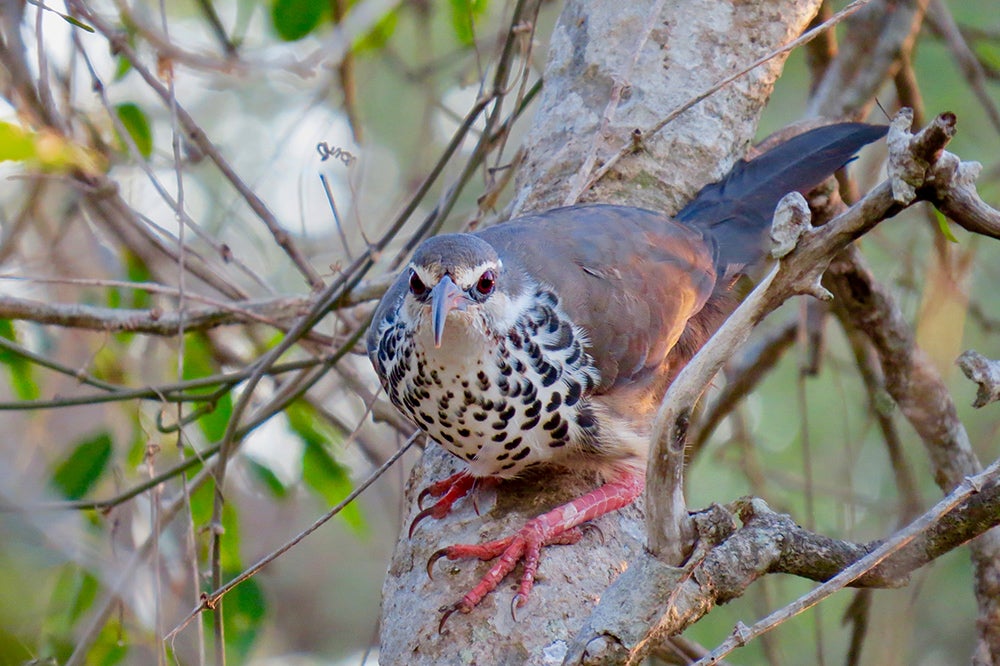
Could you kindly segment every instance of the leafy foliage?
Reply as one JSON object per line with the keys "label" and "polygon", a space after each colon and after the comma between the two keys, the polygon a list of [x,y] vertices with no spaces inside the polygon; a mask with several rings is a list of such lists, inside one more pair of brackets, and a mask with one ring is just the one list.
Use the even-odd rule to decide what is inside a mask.
{"label": "leafy foliage", "polygon": [[147,159],[151,156],[153,148],[153,140],[151,127],[146,115],[137,104],[129,102],[117,105],[114,110],[135,144],[137,149],[142,156]]}
{"label": "leafy foliage", "polygon": [[[34,376],[34,366],[24,357],[9,350],[0,348],[0,365],[6,366],[16,396],[21,400],[36,400],[40,395],[40,390]],[[0,336],[12,342],[17,342],[13,321],[0,319]]]}
{"label": "leafy foliage", "polygon": [[51,481],[55,489],[68,499],[74,500],[82,498],[94,487],[107,468],[111,458],[113,446],[110,434],[105,431],[84,440],[75,446],[69,456],[54,469]]}

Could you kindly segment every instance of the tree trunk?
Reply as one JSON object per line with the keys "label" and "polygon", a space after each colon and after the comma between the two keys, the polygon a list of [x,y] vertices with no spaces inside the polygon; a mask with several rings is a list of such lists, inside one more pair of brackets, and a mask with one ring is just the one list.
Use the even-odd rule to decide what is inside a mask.
{"label": "tree trunk", "polygon": [[[721,177],[738,158],[744,157],[785,57],[776,57],[686,111],[654,134],[650,129],[691,98],[802,33],[816,13],[820,2],[721,3],[714,0],[690,2],[568,1],[552,34],[542,96],[530,131],[511,209],[513,216],[581,201],[615,202],[674,213],[702,186]],[[452,543],[472,543],[509,535],[531,518],[594,487],[595,479],[548,471],[475,494],[457,503],[450,517],[422,522],[411,539],[406,532],[417,511],[416,495],[429,484],[459,469],[461,462],[431,444],[410,478],[406,500],[410,509],[384,585],[380,660],[381,664],[558,664],[607,585],[640,553],[646,538],[641,503],[597,520],[598,533],[589,533],[578,544],[543,549],[538,582],[515,622],[510,609],[517,571],[468,615],[454,614],[439,634],[440,607],[458,601],[488,569],[486,563],[438,561],[431,581],[424,566],[435,551]],[[619,160],[596,184],[589,185],[590,175],[632,141],[640,148]]]}

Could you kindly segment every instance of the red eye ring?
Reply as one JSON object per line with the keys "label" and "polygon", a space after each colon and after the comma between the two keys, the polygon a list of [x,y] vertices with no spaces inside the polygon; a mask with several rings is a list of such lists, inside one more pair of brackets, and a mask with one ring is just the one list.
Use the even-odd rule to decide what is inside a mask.
{"label": "red eye ring", "polygon": [[420,297],[427,293],[427,287],[417,274],[415,271],[411,271],[409,282],[409,291],[415,296]]}
{"label": "red eye ring", "polygon": [[496,276],[493,270],[486,270],[480,277],[476,285],[476,289],[478,293],[484,296],[491,294],[495,287]]}

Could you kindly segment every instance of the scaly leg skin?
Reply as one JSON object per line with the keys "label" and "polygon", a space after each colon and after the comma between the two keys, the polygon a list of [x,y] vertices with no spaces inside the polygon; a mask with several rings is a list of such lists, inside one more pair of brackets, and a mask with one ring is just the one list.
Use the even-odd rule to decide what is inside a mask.
{"label": "scaly leg skin", "polygon": [[489,560],[499,558],[476,586],[454,605],[442,608],[443,614],[439,627],[440,632],[447,618],[456,611],[468,613],[508,575],[522,559],[524,564],[518,591],[513,600],[511,610],[524,606],[531,591],[539,563],[541,547],[576,543],[582,536],[579,525],[631,504],[643,491],[645,478],[641,472],[624,472],[612,481],[577,499],[529,521],[515,535],[482,544],[459,544],[447,547],[435,553],[428,563],[429,576],[434,562],[443,557],[452,560],[474,558]]}
{"label": "scaly leg skin", "polygon": [[409,530],[409,537],[412,538],[417,525],[428,516],[439,520],[447,515],[455,502],[468,494],[477,486],[491,485],[498,482],[498,479],[474,477],[464,470],[433,483],[418,494],[417,504],[422,507],[424,499],[428,496],[440,499],[426,509],[421,510],[411,523]]}

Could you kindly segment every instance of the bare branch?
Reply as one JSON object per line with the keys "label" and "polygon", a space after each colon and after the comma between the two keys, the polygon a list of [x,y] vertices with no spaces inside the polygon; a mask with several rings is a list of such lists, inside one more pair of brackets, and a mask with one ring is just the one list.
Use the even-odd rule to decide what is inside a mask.
{"label": "bare branch", "polygon": [[127,58],[135,70],[168,107],[175,105],[177,116],[187,138],[195,143],[201,151],[211,159],[220,171],[243,198],[251,209],[266,226],[276,242],[286,253],[314,290],[323,286],[323,282],[263,200],[244,182],[194,119],[181,105],[171,101],[170,91],[144,64],[129,44],[126,38],[79,0],[68,0],[68,6],[80,17],[99,31],[113,48]]}
{"label": "bare branch", "polygon": [[981,408],[992,402],[1000,400],[1000,361],[990,359],[973,350],[969,350],[960,355],[957,361],[959,366],[968,379],[978,384],[978,391],[973,406],[977,408]]}
{"label": "bare branch", "polygon": [[80,304],[57,304],[0,295],[0,319],[27,320],[42,324],[109,332],[132,332],[162,336],[174,336],[184,332],[209,330],[216,327],[237,324],[258,323],[282,328],[282,322],[300,316],[308,309],[309,299],[298,297],[284,297],[253,301],[237,302],[226,306],[193,308],[181,310],[106,308]]}
{"label": "bare branch", "polygon": [[[669,567],[647,554],[631,564],[607,591],[587,624],[574,640],[563,664],[639,664],[652,646],[691,625],[717,605],[741,596],[754,581],[768,573],[787,573],[826,582],[787,607],[775,612],[751,628],[744,627],[700,663],[714,663],[751,639],[844,587],[896,587],[904,583],[908,574],[1000,522],[1000,463],[995,463],[987,471],[968,479],[931,509],[889,539],[860,545],[815,534],[798,526],[789,516],[773,513],[762,500],[744,499],[733,506],[744,526],[685,568]],[[726,532],[735,518],[716,508],[706,513],[712,518],[696,521],[702,538],[710,542],[719,539],[710,530]],[[623,606],[629,609],[625,614],[614,610]]]}

